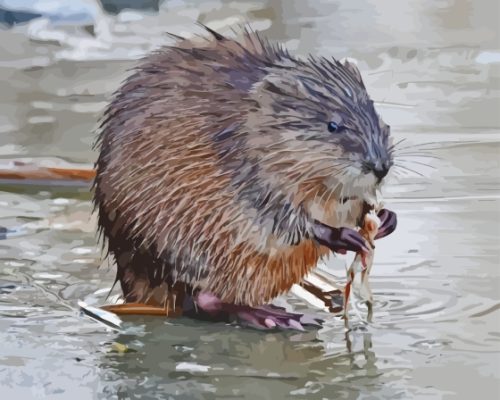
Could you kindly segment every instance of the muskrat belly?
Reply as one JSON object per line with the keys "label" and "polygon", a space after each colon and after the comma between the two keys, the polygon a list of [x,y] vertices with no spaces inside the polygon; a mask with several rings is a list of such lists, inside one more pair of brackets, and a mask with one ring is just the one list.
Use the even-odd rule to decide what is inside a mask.
{"label": "muskrat belly", "polygon": [[281,248],[270,254],[261,254],[257,253],[243,257],[238,257],[238,262],[233,264],[229,267],[212,268],[201,289],[213,293],[223,301],[229,303],[256,306],[267,303],[276,297],[289,291],[293,284],[299,283],[310,270],[315,267],[320,257],[328,253],[328,249],[318,245],[311,240],[305,240],[297,245]]}

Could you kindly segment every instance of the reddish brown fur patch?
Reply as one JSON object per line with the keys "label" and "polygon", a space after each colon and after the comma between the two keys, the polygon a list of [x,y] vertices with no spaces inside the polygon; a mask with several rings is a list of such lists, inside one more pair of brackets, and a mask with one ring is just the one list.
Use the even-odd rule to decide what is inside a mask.
{"label": "reddish brown fur patch", "polygon": [[210,277],[205,288],[218,296],[225,302],[239,304],[258,305],[267,303],[275,297],[288,291],[294,283],[299,283],[303,277],[316,265],[320,257],[327,254],[329,250],[325,247],[319,246],[311,240],[304,240],[300,244],[281,248],[271,255],[257,253],[246,250],[242,246],[236,251],[226,255],[225,267],[213,272]]}

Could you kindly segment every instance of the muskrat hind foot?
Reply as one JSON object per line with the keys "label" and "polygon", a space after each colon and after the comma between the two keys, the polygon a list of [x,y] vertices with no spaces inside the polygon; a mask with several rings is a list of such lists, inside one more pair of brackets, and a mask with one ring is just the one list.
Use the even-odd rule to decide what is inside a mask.
{"label": "muskrat hind foot", "polygon": [[259,329],[267,330],[277,328],[291,329],[304,331],[304,325],[308,325],[321,326],[322,319],[308,315],[288,312],[283,308],[272,305],[266,305],[258,307],[252,307],[244,305],[236,305],[222,302],[219,298],[210,293],[204,292],[200,292],[195,296],[196,311],[189,314],[195,317],[205,317],[210,316],[216,319],[232,320],[236,319],[237,322]]}

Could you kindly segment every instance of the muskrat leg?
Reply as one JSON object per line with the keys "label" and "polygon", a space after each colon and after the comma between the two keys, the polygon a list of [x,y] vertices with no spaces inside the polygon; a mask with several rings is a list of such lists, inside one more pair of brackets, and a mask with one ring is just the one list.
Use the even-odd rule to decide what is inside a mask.
{"label": "muskrat leg", "polygon": [[228,319],[228,317],[235,317],[239,321],[260,329],[287,328],[304,331],[303,325],[320,325],[321,319],[306,315],[295,313],[291,313],[282,308],[271,305],[266,305],[258,307],[252,307],[244,305],[237,305],[223,302],[216,296],[211,293],[202,291],[195,295],[194,301],[197,305],[199,310],[213,318],[219,318]]}

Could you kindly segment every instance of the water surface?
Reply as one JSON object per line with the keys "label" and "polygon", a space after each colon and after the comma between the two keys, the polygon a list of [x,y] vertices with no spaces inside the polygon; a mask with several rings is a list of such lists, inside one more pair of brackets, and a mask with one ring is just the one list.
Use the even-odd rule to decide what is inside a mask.
{"label": "water surface", "polygon": [[[497,1],[350,1],[292,1],[256,2],[146,1],[142,10],[120,9],[111,1],[87,4],[77,19],[59,12],[18,25],[0,27],[0,158],[51,158],[90,165],[97,156],[91,149],[93,127],[107,100],[139,56],[169,40],[164,31],[185,34],[197,30],[192,21],[199,20],[223,31],[247,20],[273,40],[283,42],[296,53],[356,58],[376,105],[398,140],[404,138],[406,169],[393,172],[385,192],[387,206],[399,213],[398,233],[379,242],[372,280],[376,300],[374,322],[368,326],[353,312],[350,331],[346,333],[342,321],[330,316],[321,330],[265,333],[239,327],[180,319],[130,318],[124,333],[111,332],[79,314],[76,301],[91,296],[101,299],[114,280],[113,264],[101,259],[88,188],[0,185],[0,383],[3,397],[20,399],[115,398],[242,398],[429,399],[470,399],[481,393],[488,399],[499,395],[500,183],[499,160],[500,142],[500,52]],[[303,310],[303,302],[290,296],[280,301]],[[113,342],[127,344],[132,351],[123,354],[116,351]],[[330,271],[342,280],[343,270],[331,264]]]}

